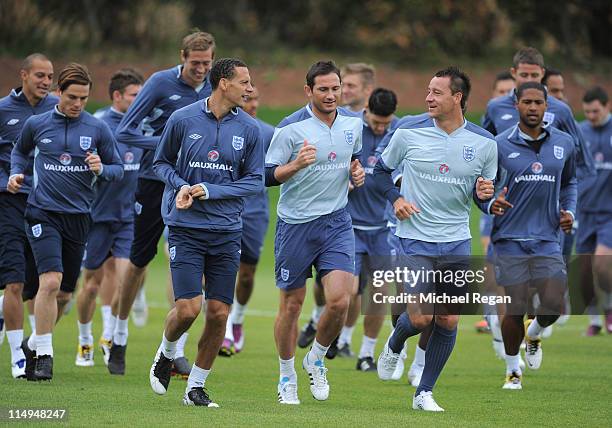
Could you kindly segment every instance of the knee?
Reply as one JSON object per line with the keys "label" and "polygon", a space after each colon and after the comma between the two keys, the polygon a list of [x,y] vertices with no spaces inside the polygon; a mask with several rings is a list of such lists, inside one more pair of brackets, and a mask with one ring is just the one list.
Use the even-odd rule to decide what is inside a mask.
{"label": "knee", "polygon": [[240,272],[239,280],[238,282],[240,287],[244,289],[248,289],[249,290],[253,288],[254,282],[254,275],[251,271],[244,270]]}
{"label": "knee", "polygon": [[10,284],[6,285],[5,291],[5,295],[10,295],[14,297],[16,297],[20,299],[23,291],[23,284],[19,283],[20,284]]}
{"label": "knee", "polygon": [[217,304],[209,304],[207,309],[206,316],[206,323],[212,323],[216,325],[220,325],[225,326],[229,313],[229,305],[221,302],[214,302]]}
{"label": "knee", "polygon": [[347,312],[350,305],[351,296],[343,296],[339,298],[328,300],[326,304],[326,309],[332,313],[343,314]]}
{"label": "knee", "polygon": [[448,330],[453,330],[457,327],[459,319],[460,318],[456,315],[440,315],[436,316],[436,324],[441,327]]}
{"label": "knee", "polygon": [[425,329],[431,324],[433,319],[433,315],[423,314],[408,314],[411,324],[417,329],[421,331]]}
{"label": "knee", "polygon": [[600,278],[604,276],[610,275],[610,268],[609,263],[610,257],[603,257],[593,257],[593,270],[596,276]]}
{"label": "knee", "polygon": [[196,299],[192,299],[187,301],[182,300],[178,300],[175,307],[177,319],[180,323],[192,323],[197,317],[201,309],[201,305],[190,301]]}
{"label": "knee", "polygon": [[82,290],[85,295],[90,298],[95,298],[99,292],[100,284],[96,281],[92,279],[90,280],[85,282]]}
{"label": "knee", "polygon": [[292,319],[297,319],[300,315],[303,303],[300,299],[294,298],[289,298],[284,301],[283,309],[284,315]]}

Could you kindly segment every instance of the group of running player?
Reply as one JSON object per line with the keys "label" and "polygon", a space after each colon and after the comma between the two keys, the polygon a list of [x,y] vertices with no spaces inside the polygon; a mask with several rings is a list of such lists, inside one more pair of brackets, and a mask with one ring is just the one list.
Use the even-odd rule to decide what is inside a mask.
{"label": "group of running player", "polygon": [[[112,105],[91,115],[84,110],[93,83],[86,66],[70,63],[58,74],[56,95],[52,94],[53,64],[41,53],[26,57],[21,68],[22,85],[0,101],[0,237],[2,304],[13,377],[35,381],[53,379],[53,330],[76,288],[81,271],[84,283],[78,294],[78,366],[94,365],[92,323],[98,293],[102,302],[103,332],[98,344],[110,374],[125,374],[129,315],[165,228],[173,301],[149,375],[152,390],[165,395],[173,374],[188,379],[183,404],[217,407],[204,387],[217,355],[231,356],[244,348],[243,323],[268,222],[267,186],[281,186],[275,237],[275,280],[281,296],[274,332],[279,358],[278,402],[284,404],[300,404],[294,358],[297,345],[310,348],[302,362],[315,400],[327,400],[330,389],[324,357],[351,357],[352,336],[371,272],[398,263],[411,269],[466,270],[470,265],[469,213],[474,201],[490,221],[490,261],[496,265],[496,281],[513,302],[486,319],[495,339],[503,343],[507,369],[505,389],[521,389],[520,347],[524,337],[528,367],[537,369],[542,361],[541,333],[564,313],[568,271],[562,254],[570,254],[579,197],[581,226],[577,233],[577,252],[603,256],[611,254],[612,207],[611,202],[612,126],[607,95],[600,87],[589,90],[583,99],[588,120],[578,127],[567,104],[552,97],[541,82],[545,72],[543,56],[533,48],[523,48],[515,55],[510,75],[495,82],[509,85],[488,104],[482,128],[464,119],[471,83],[467,75],[453,66],[436,72],[426,91],[427,113],[396,118],[397,97],[391,89],[376,88],[374,68],[361,62],[340,69],[331,61],[316,62],[307,72],[304,91],[309,103],[274,127],[256,119],[258,94],[245,63],[234,58],[215,59],[215,40],[209,33],[195,32],[182,39],[181,65],[155,73],[145,81],[135,70],[121,69],[112,76],[108,89]],[[373,352],[386,315],[379,312],[364,316],[364,335],[356,366],[358,371],[376,371],[382,380],[402,378],[408,337],[421,333],[408,378],[415,389],[413,409],[442,412],[431,392],[454,347],[461,308],[456,305],[409,303],[393,321],[394,329],[376,362]],[[602,329],[593,290],[593,275],[604,292],[607,330],[612,333],[612,285],[609,268],[595,256],[583,265],[583,276],[590,278],[590,335]],[[202,310],[207,320],[191,367],[183,352],[189,329]],[[311,319],[298,336],[298,323],[313,265],[316,271],[315,306]],[[463,292],[453,284],[422,281],[404,288],[408,293]],[[23,338],[23,301],[33,301],[32,335]],[[526,331],[522,322],[534,287],[539,303]]]}

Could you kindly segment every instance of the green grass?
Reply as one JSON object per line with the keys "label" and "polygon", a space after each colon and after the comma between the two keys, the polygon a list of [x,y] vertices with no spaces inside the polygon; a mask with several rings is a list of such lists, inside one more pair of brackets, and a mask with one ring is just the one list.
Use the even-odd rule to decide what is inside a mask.
{"label": "green grass", "polygon": [[[59,323],[54,334],[55,364],[53,382],[38,384],[12,380],[9,369],[9,350],[6,344],[0,348],[0,408],[66,408],[69,412],[68,424],[73,426],[104,425],[158,426],[162,425],[255,426],[460,426],[610,426],[612,415],[610,403],[612,337],[585,338],[581,334],[587,322],[585,317],[573,316],[568,324],[556,329],[552,337],[544,342],[544,362],[540,371],[526,371],[523,391],[502,391],[504,363],[494,357],[489,336],[475,333],[472,326],[479,316],[463,317],[456,348],[436,387],[436,399],[447,411],[443,414],[425,414],[410,410],[412,390],[405,378],[398,382],[384,383],[378,380],[375,373],[361,373],[354,370],[355,360],[337,359],[328,363],[331,394],[328,402],[315,402],[308,389],[307,376],[299,367],[305,351],[299,349],[296,357],[301,405],[296,407],[279,406],[276,401],[278,364],[273,337],[273,321],[278,302],[278,293],[273,280],[273,233],[276,215],[272,209],[270,226],[256,280],[256,287],[246,319],[246,347],[244,352],[230,359],[218,358],[207,384],[213,398],[221,405],[220,409],[185,408],[181,403],[185,382],[173,378],[167,396],[156,396],[148,385],[148,370],[159,343],[167,308],[165,296],[166,261],[161,252],[150,267],[146,283],[150,312],[148,325],[142,330],[131,325],[127,362],[127,374],[122,377],[110,377],[98,351],[95,356],[96,365],[92,368],[78,368],[74,364],[77,342],[76,314],[74,310]],[[192,361],[203,323],[200,318],[192,327],[185,351]],[[264,119],[274,123],[288,112],[262,110]],[[353,347],[357,350],[361,342],[362,326],[360,321],[353,337]],[[94,337],[101,335],[101,318],[98,310],[94,319]],[[378,354],[390,327],[385,324],[377,349]],[[303,315],[307,317],[313,302],[309,292]],[[475,211],[471,223],[476,237],[478,215]],[[409,341],[409,362],[413,355],[415,339]],[[272,189],[270,195],[273,207],[279,190]],[[481,251],[478,239],[473,239],[475,254]]]}

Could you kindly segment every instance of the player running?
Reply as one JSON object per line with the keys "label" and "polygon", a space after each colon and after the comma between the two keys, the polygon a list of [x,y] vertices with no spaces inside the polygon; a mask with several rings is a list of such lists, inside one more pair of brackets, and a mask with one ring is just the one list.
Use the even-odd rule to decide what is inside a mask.
{"label": "player running", "polygon": [[[563,309],[567,277],[567,272],[559,241],[559,227],[565,234],[571,231],[576,205],[577,192],[574,142],[569,135],[553,127],[544,127],[543,119],[547,108],[547,91],[541,83],[529,82],[518,86],[516,94],[520,123],[497,136],[499,171],[496,186],[499,194],[493,202],[480,206],[496,216],[491,237],[494,245],[498,284],[504,287],[505,294],[511,298],[511,302],[506,304],[506,313],[501,324],[506,356],[506,380],[503,389],[522,389],[522,374],[519,365],[519,350],[524,337],[526,344],[525,358],[529,369],[539,369],[542,359],[541,334],[544,329],[555,322]],[[530,286],[537,290],[540,302],[535,319],[528,320],[526,332],[522,321],[526,313]]]}
{"label": "player running", "polygon": [[[246,308],[253,291],[256,268],[263,246],[269,220],[269,204],[267,191],[264,187],[259,194],[245,198],[242,216],[242,228],[240,266],[237,279],[235,301],[232,307],[226,328],[225,338],[220,350],[220,355],[231,356],[234,352],[239,353],[244,348],[245,335],[243,327]],[[259,126],[265,152],[267,152],[274,132],[274,128],[256,117],[259,104],[259,90],[253,85],[253,90],[249,95],[248,99],[243,108],[246,113],[255,118]]]}
{"label": "player running", "polygon": [[38,278],[32,253],[24,228],[24,216],[27,198],[32,186],[32,175],[33,153],[29,159],[23,184],[17,193],[13,194],[7,188],[10,171],[10,160],[11,152],[27,119],[31,116],[49,111],[57,104],[58,98],[49,94],[53,76],[53,65],[43,54],[35,53],[25,58],[20,69],[21,86],[12,90],[10,94],[0,100],[0,231],[0,290],[4,290],[1,310],[3,314],[7,340],[11,351],[11,371],[14,378],[26,377],[26,361],[22,346],[24,338],[23,328],[24,314],[22,296],[32,298],[38,286]]}
{"label": "player running", "polygon": [[612,270],[610,266],[610,257],[612,253],[612,120],[608,95],[601,87],[595,87],[586,92],[583,98],[583,109],[587,120],[581,122],[579,126],[589,144],[589,148],[593,156],[597,173],[596,177],[587,179],[579,183],[580,210],[579,208],[580,226],[578,230],[576,250],[581,256],[582,291],[587,307],[586,311],[590,319],[590,324],[586,332],[586,336],[596,336],[603,329],[593,284],[594,275],[604,298],[603,303],[605,327],[607,332],[612,334]]}
{"label": "player running", "polygon": [[[143,150],[134,146],[119,143],[117,147],[124,169],[124,176],[119,182],[100,181],[97,194],[91,209],[92,224],[88,235],[84,261],[83,286],[77,296],[78,326],[78,346],[75,364],[79,366],[94,366],[92,324],[97,298],[99,290],[102,305],[103,333],[99,341],[99,346],[103,354],[104,362],[108,363],[109,352],[116,318],[112,316],[111,309],[112,298],[119,280],[119,274],[124,270],[128,260],[131,244],[133,238],[134,198],[141,158]],[[98,117],[114,132],[122,118],[142,87],[144,79],[140,74],[130,69],[122,69],[112,75],[108,92],[113,104]]]}
{"label": "player running", "polygon": [[[352,319],[347,318],[338,342],[338,356],[351,356],[350,347],[352,332],[357,321],[362,305],[362,296],[372,271],[390,268],[386,263],[390,258],[392,251],[387,239],[388,233],[387,220],[385,216],[386,200],[377,190],[373,178],[374,167],[380,154],[377,149],[386,132],[398,120],[394,115],[397,105],[397,98],[394,92],[383,88],[377,88],[372,93],[369,99],[367,108],[363,111],[362,148],[360,163],[365,166],[366,179],[362,187],[353,189],[349,192],[348,209],[352,220],[355,238],[355,269],[353,291],[354,298],[350,305],[355,307],[355,313]],[[376,364],[374,360],[374,350],[385,316],[378,314],[373,307],[364,314],[364,334],[356,366],[358,371],[376,371]]]}
{"label": "player running", "polygon": [[[110,374],[124,375],[125,371],[129,313],[143,281],[147,266],[156,255],[158,242],[164,230],[164,225],[161,215],[161,207],[164,184],[154,173],[152,167],[153,157],[167,120],[174,111],[210,96],[210,84],[207,78],[214,57],[215,43],[213,36],[204,32],[196,32],[184,37],[181,52],[182,65],[155,73],[149,78],[117,127],[116,134],[118,142],[144,149],[135,197],[134,237],[130,253],[130,260],[119,284],[118,311],[117,320],[110,352],[108,367]],[[185,357],[174,360],[176,374],[187,376],[189,372],[189,365]],[[144,126],[140,125],[144,119]],[[180,342],[184,346],[185,340]]]}
{"label": "player running", "polygon": [[297,334],[297,324],[306,293],[305,282],[312,274],[312,265],[321,276],[326,300],[326,308],[319,322],[313,345],[303,360],[302,366],[309,376],[311,393],[316,400],[327,400],[330,392],[324,358],[330,345],[340,332],[348,309],[354,273],[354,240],[350,216],[346,208],[350,179],[357,188],[364,183],[365,174],[358,159],[362,143],[362,119],[338,106],[341,90],[340,70],[330,61],[321,61],[312,65],[307,74],[304,89],[310,103],[286,118],[277,127],[266,158],[266,186],[281,185],[281,193],[277,209],[279,217],[275,237],[275,265],[276,283],[281,295],[279,311],[275,325],[275,338],[279,354],[280,372],[278,387],[278,399],[280,404],[299,404],[294,360]]}
{"label": "player running", "polygon": [[[399,127],[394,133],[375,168],[375,177],[379,189],[393,205],[399,222],[396,233],[400,238],[401,255],[400,262],[411,270],[448,270],[453,271],[469,269],[470,242],[469,217],[472,195],[479,200],[487,200],[493,196],[493,182],[497,169],[497,154],[495,142],[490,134],[463,117],[471,85],[468,77],[454,66],[436,73],[429,84],[427,98],[429,117],[418,116]],[[459,319],[458,308],[448,304],[422,305],[417,298],[398,319],[393,334],[383,348],[377,366],[379,377],[384,380],[392,377],[406,340],[418,334],[433,323],[431,336],[427,344],[423,374],[413,398],[413,409],[429,411],[444,411],[433,399],[432,390],[454,347]],[[447,282],[439,283],[420,280],[404,286],[406,292],[418,296],[433,292],[466,293],[463,289]],[[396,189],[391,176],[392,171],[401,166],[403,170],[401,193]]]}
{"label": "player running", "polygon": [[150,372],[151,388],[158,394],[165,394],[168,388],[176,345],[181,335],[188,329],[202,310],[202,275],[205,279],[206,315],[205,329],[198,344],[198,353],[189,377],[183,401],[185,405],[218,407],[203,389],[223,340],[227,319],[233,299],[236,277],[240,261],[243,198],[257,194],[263,190],[263,147],[259,126],[255,120],[239,108],[244,105],[252,91],[249,72],[245,63],[236,59],[222,59],[215,62],[210,72],[211,97],[179,110],[170,117],[155,155],[154,170],[166,183],[162,205],[164,221],[169,227],[169,252],[176,305],[168,314],[162,340]]}
{"label": "player running", "polygon": [[54,109],[43,114],[33,116],[24,124],[20,137],[11,154],[11,175],[9,179],[9,190],[16,194],[23,185],[30,152],[35,149],[32,190],[29,195],[25,211],[26,231],[36,262],[40,283],[35,303],[36,334],[26,347],[37,353],[32,380],[51,380],[53,375],[53,355],[52,336],[54,325],[63,306],[56,301],[59,291],[64,293],[66,303],[76,287],[90,224],[90,210],[95,194],[98,179],[112,181],[121,179],[123,175],[123,166],[116,150],[116,143],[107,125],[84,111],[89,95],[92,83],[87,67],[72,62],[59,73],[58,82],[60,97],[59,102]]}

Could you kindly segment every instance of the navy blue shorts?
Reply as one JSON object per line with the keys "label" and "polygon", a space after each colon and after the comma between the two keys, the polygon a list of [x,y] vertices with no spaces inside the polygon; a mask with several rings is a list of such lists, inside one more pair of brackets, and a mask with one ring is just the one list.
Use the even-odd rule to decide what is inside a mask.
{"label": "navy blue shorts", "polygon": [[263,247],[265,235],[268,227],[269,220],[269,216],[265,215],[260,217],[242,217],[243,226],[242,231],[241,254],[241,262],[252,265],[257,265]]}
{"label": "navy blue shorts", "polygon": [[354,229],[355,243],[355,275],[360,277],[359,280],[358,294],[362,294],[374,270],[389,270],[392,266],[392,249],[388,241],[388,228],[376,230],[362,230]]}
{"label": "navy blue shorts", "polygon": [[346,209],[341,209],[306,223],[296,224],[290,224],[278,219],[276,228],[275,243],[275,273],[277,287],[283,290],[289,290],[303,287],[307,279],[312,277],[312,265],[322,276],[334,270],[340,270],[353,274],[355,265],[355,245],[351,217]]}
{"label": "navy blue shorts", "polygon": [[409,294],[443,293],[453,296],[465,295],[468,291],[468,286],[465,274],[470,268],[471,239],[457,241],[436,243],[404,238],[400,238],[401,250],[399,261],[400,267],[406,267],[414,273],[408,281],[403,283],[405,292]]}
{"label": "navy blue shorts", "polygon": [[136,266],[142,268],[147,266],[153,259],[157,253],[158,242],[164,230],[164,225],[161,213],[161,205],[164,188],[165,186],[163,182],[154,180],[139,178],[135,198],[134,235],[129,257],[131,262]]}
{"label": "navy blue shorts", "polygon": [[133,222],[99,222],[92,224],[88,237],[84,260],[83,267],[90,270],[94,270],[100,268],[105,261],[110,257],[121,258],[125,259],[129,258],[134,232],[134,227]]}
{"label": "navy blue shorts", "polygon": [[7,284],[19,283],[24,285],[24,291],[31,288],[36,290],[38,286],[38,276],[32,251],[25,232],[24,215],[28,194],[15,194],[0,192],[0,290],[4,289]]}
{"label": "navy blue shorts", "polygon": [[579,254],[594,254],[597,245],[603,245],[612,249],[612,213],[596,213],[580,212],[580,223],[577,234],[576,243],[576,252]]}
{"label": "navy blue shorts", "polygon": [[509,286],[521,284],[528,284],[534,280],[553,278],[563,278],[568,275],[559,242],[533,240],[525,241],[499,240],[494,243],[495,253],[495,265],[497,283],[502,286]]}
{"label": "navy blue shorts", "polygon": [[233,301],[236,278],[240,262],[240,248],[241,232],[214,232],[191,228],[169,226],[169,234],[168,239],[171,271],[175,300],[182,299],[190,299],[202,294],[202,280],[204,276],[206,300],[213,299],[231,305]]}
{"label": "navy blue shorts", "polygon": [[63,272],[61,291],[71,292],[75,290],[80,271],[91,221],[90,214],[69,214],[47,211],[28,205],[25,212],[26,228],[26,233],[32,249],[36,263],[37,270],[39,275],[48,272]]}

